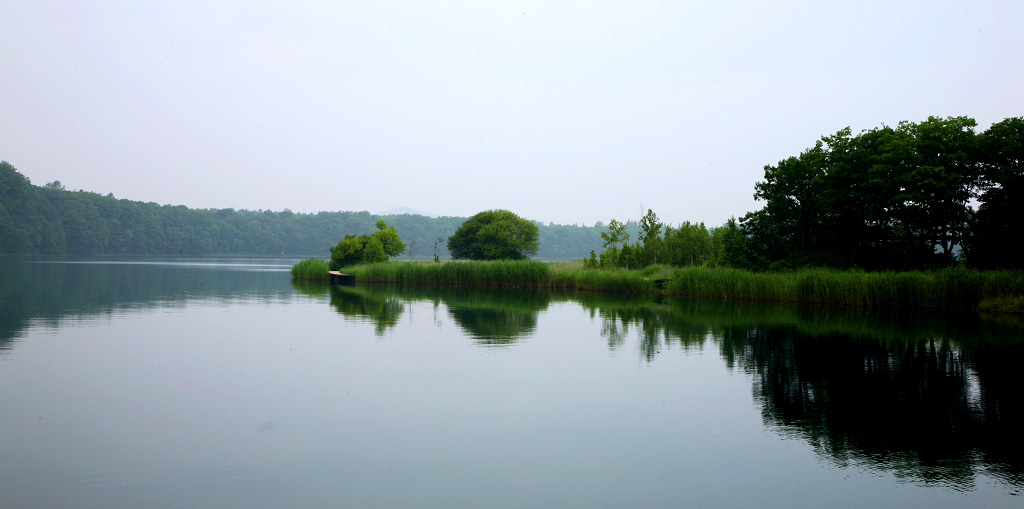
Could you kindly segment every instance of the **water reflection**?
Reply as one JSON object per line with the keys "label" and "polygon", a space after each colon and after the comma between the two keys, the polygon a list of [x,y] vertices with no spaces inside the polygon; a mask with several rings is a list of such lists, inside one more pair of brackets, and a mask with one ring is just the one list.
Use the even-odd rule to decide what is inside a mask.
{"label": "water reflection", "polygon": [[157,307],[182,307],[187,301],[202,300],[224,302],[258,300],[267,302],[291,300],[294,296],[286,275],[290,260],[264,259],[246,260],[171,258],[84,260],[40,260],[35,258],[0,255],[0,351],[10,349],[18,336],[33,320],[56,327],[63,318],[109,315],[123,309],[143,309]]}
{"label": "water reflection", "polygon": [[649,363],[672,348],[694,351],[715,347],[728,368],[751,374],[755,401],[761,406],[764,423],[781,434],[807,441],[821,458],[841,466],[854,465],[895,474],[898,478],[970,491],[981,471],[1019,488],[1024,486],[1024,443],[1018,431],[1024,427],[1024,405],[1015,373],[1024,357],[1020,328],[967,316],[940,316],[924,313],[882,313],[853,309],[817,309],[788,304],[706,301],[603,294],[556,294],[471,288],[389,287],[331,288],[332,306],[379,321],[382,326],[394,326],[402,302],[427,301],[446,306],[452,319],[480,345],[509,347],[537,330],[537,318],[552,302],[576,301],[601,325],[601,335],[612,351],[635,342],[640,358]]}
{"label": "water reflection", "polygon": [[938,482],[962,489],[972,489],[976,472],[986,469],[1016,486],[1024,486],[1024,447],[1018,432],[1024,424],[1018,380],[1006,376],[1019,368],[1024,350],[1020,344],[996,348],[968,346],[945,338],[911,341],[895,341],[838,335],[807,336],[794,328],[749,328],[724,340],[721,346],[742,368],[754,374],[754,395],[760,402],[765,423],[809,442],[822,457],[843,465],[853,462],[926,482]]}
{"label": "water reflection", "polygon": [[349,317],[366,318],[374,324],[374,331],[377,336],[383,336],[385,332],[394,327],[405,309],[404,303],[395,295],[379,292],[369,291],[364,287],[358,288],[354,287],[329,285],[330,303],[340,314]]}
{"label": "water reflection", "polygon": [[982,471],[1019,489],[1024,487],[1024,400],[1018,375],[1024,356],[1021,328],[1013,320],[991,321],[972,316],[939,316],[917,313],[870,313],[855,309],[822,309],[767,303],[705,301],[605,294],[565,294],[463,287],[383,286],[330,287],[322,284],[290,283],[287,274],[257,270],[210,270],[202,266],[41,264],[0,259],[0,350],[12,348],[14,339],[33,321],[56,324],[65,318],[113,313],[117,310],[185,305],[186,301],[286,301],[302,294],[321,299],[343,316],[371,322],[378,337],[398,327],[412,302],[432,303],[480,346],[514,349],[519,341],[538,334],[538,318],[557,302],[577,302],[601,328],[593,340],[616,352],[634,346],[641,362],[652,363],[675,350],[713,353],[732,371],[750,374],[754,399],[768,428],[809,444],[823,460],[839,465],[857,465],[917,482],[971,490]]}
{"label": "water reflection", "polygon": [[805,439],[822,458],[840,465],[858,464],[917,482],[936,483],[963,490],[973,489],[977,475],[983,471],[1019,488],[1024,486],[1024,404],[1017,373],[1024,360],[1024,343],[1020,328],[1004,323],[982,321],[973,316],[939,316],[922,313],[874,313],[853,309],[833,310],[774,304],[679,300],[662,304],[652,299],[615,300],[605,297],[585,297],[580,302],[602,320],[602,335],[612,349],[622,346],[631,328],[637,334],[640,356],[647,361],[676,344],[687,350],[713,340],[727,366],[753,375],[753,395],[761,407],[764,423],[785,435]]}
{"label": "water reflection", "polygon": [[345,316],[367,318],[375,324],[377,334],[381,335],[397,323],[406,303],[427,301],[434,304],[435,308],[443,304],[454,322],[479,345],[493,347],[509,346],[536,331],[538,313],[546,309],[550,301],[550,296],[542,292],[470,287],[383,286],[369,285],[320,287],[314,284],[299,283],[296,287],[311,296],[325,290],[329,292],[331,305]]}

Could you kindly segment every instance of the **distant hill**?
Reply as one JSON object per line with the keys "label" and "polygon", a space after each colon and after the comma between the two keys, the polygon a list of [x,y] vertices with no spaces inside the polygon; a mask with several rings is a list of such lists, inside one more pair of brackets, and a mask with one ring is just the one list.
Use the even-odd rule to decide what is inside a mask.
{"label": "distant hill", "polygon": [[[397,229],[408,248],[401,259],[431,259],[436,252],[442,258],[449,258],[446,240],[466,218],[440,217],[400,206],[377,216],[366,212],[323,212],[312,214],[265,210],[199,209],[127,200],[85,191],[66,191],[58,182],[37,187],[8,162],[0,162],[0,254],[64,254],[87,255],[114,254],[191,255],[294,255],[328,257],[330,249],[347,234],[367,234],[375,230],[374,222],[382,216]],[[600,251],[602,242],[598,228],[539,224],[540,248],[536,259],[569,259],[586,257],[592,249]]]}
{"label": "distant hill", "polygon": [[439,217],[438,215],[425,212],[406,207],[397,207],[377,214],[381,216],[397,215],[408,214],[413,215],[417,215],[434,218]]}

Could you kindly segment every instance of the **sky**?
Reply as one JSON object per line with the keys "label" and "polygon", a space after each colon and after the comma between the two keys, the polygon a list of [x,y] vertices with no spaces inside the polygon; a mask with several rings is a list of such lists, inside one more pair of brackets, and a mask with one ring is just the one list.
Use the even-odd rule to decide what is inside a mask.
{"label": "sky", "polygon": [[763,206],[753,199],[754,184],[764,176],[764,166],[795,155],[846,126],[856,131],[936,116],[968,116],[978,121],[978,132],[1005,118],[1024,115],[1024,2],[1010,1],[707,2],[657,1],[286,1],[67,2],[6,0],[0,4],[0,155],[38,186],[59,179],[65,186],[133,200],[202,208],[381,212],[402,206],[436,215],[467,216],[498,207],[544,223],[592,225],[598,221],[638,219],[649,208],[666,224],[703,221],[710,227]]}

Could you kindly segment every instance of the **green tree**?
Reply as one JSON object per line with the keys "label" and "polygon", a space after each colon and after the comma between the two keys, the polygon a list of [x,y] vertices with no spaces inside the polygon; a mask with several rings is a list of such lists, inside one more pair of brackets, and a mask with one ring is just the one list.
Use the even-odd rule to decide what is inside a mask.
{"label": "green tree", "polygon": [[396,228],[389,225],[383,220],[379,220],[374,224],[379,230],[370,235],[371,238],[375,239],[380,243],[383,252],[386,256],[385,260],[399,255],[405,250],[406,245],[399,235]]}
{"label": "green tree", "polygon": [[503,259],[525,259],[536,254],[539,248],[537,225],[507,210],[488,210],[475,215],[465,221],[448,240],[447,246],[454,259],[490,260]]}
{"label": "green tree", "polygon": [[1018,244],[1024,235],[1024,117],[1013,117],[994,124],[979,137],[982,165],[980,176],[980,206],[972,222],[971,236],[968,242],[967,262],[972,266],[983,268],[1024,268],[1024,257],[1020,256]]}
{"label": "green tree", "polygon": [[390,226],[383,220],[378,220],[375,224],[378,230],[368,235],[359,235],[347,234],[331,251],[330,270],[337,270],[342,267],[359,263],[374,263],[386,261],[391,257],[400,255],[405,249],[405,244],[394,227]]}
{"label": "green tree", "polygon": [[665,229],[662,261],[666,263],[677,266],[700,265],[714,257],[711,234],[703,223],[692,223],[685,221],[677,229],[667,225]]}
{"label": "green tree", "polygon": [[336,246],[330,249],[331,255],[329,266],[330,270],[337,270],[342,267],[357,264],[362,260],[362,255],[365,245],[365,236],[361,236],[349,234],[338,242]]}
{"label": "green tree", "polygon": [[912,165],[900,176],[899,185],[904,191],[899,207],[905,211],[915,232],[930,246],[932,251],[940,250],[947,264],[953,261],[953,247],[963,242],[972,212],[970,201],[976,197],[976,188],[978,181],[978,169],[976,149],[975,121],[967,117],[949,117],[945,119],[930,117],[926,121],[918,123],[901,122],[900,129],[914,140]]}
{"label": "green tree", "polygon": [[724,225],[713,230],[713,238],[715,243],[720,246],[717,250],[717,263],[727,266],[738,268],[747,268],[749,264],[747,258],[749,251],[747,245],[747,239],[737,222],[735,218],[730,218]]}
{"label": "green tree", "polygon": [[375,263],[387,261],[388,257],[382,244],[378,238],[371,235],[367,240],[362,255],[362,263]]}
{"label": "green tree", "polygon": [[640,220],[640,237],[643,242],[643,255],[645,264],[653,264],[658,263],[659,254],[662,242],[661,233],[664,224],[660,222],[656,214],[649,208],[647,212]]}
{"label": "green tree", "polygon": [[435,263],[440,263],[440,260],[438,252],[439,245],[444,241],[444,237],[437,237],[433,244],[434,249],[433,254],[433,258]]}
{"label": "green tree", "polygon": [[603,241],[603,247],[607,249],[611,247],[617,249],[619,242],[627,242],[629,239],[629,235],[626,231],[626,225],[612,218],[607,226],[608,232],[601,232],[601,237]]}
{"label": "green tree", "polygon": [[750,250],[764,265],[784,261],[791,265],[857,266],[869,269],[911,269],[953,264],[957,246],[964,246],[972,216],[970,201],[978,195],[979,146],[972,119],[965,117],[931,118],[921,123],[901,122],[896,129],[886,126],[852,135],[849,128],[821,138],[814,147],[765,169],[765,180],[755,185],[755,198],[766,201],[764,208],[746,215],[741,222]]}

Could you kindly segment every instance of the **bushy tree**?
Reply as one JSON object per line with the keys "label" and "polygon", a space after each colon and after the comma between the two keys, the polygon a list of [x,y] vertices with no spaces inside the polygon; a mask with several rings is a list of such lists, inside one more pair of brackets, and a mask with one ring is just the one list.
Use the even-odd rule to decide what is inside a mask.
{"label": "bushy tree", "polygon": [[388,255],[386,255],[383,245],[377,237],[370,236],[367,241],[363,251],[363,257],[362,261],[365,263],[374,263],[386,261],[388,260]]}
{"label": "bushy tree", "polygon": [[368,235],[357,235],[347,234],[335,247],[331,248],[331,260],[329,266],[331,270],[337,270],[342,267],[359,263],[373,263],[386,261],[391,257],[401,254],[405,249],[405,244],[401,239],[394,227],[390,226],[383,220],[377,220],[376,225],[378,231]]}
{"label": "bushy tree", "polygon": [[366,235],[356,235],[348,234],[334,247],[330,249],[331,253],[331,258],[329,266],[330,270],[337,270],[341,267],[357,264],[362,261],[362,255],[365,245]]}
{"label": "bushy tree", "polygon": [[454,259],[490,260],[505,259],[526,259],[536,254],[539,248],[538,229],[535,224],[507,210],[488,210],[472,216],[463,223],[448,240],[447,246]]}

